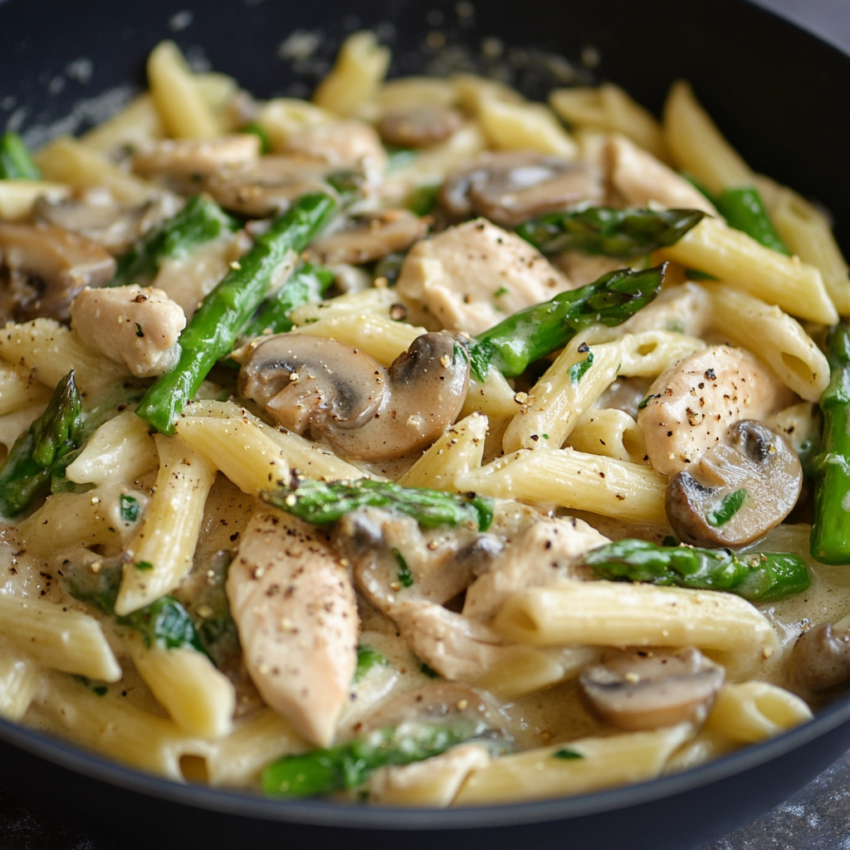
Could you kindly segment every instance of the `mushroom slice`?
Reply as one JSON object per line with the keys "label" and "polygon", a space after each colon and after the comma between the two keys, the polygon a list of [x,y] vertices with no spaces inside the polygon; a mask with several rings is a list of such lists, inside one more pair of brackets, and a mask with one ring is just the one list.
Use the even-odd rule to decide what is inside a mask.
{"label": "mushroom slice", "polygon": [[408,351],[400,355],[388,370],[363,353],[329,339],[297,334],[283,334],[263,340],[252,350],[240,373],[239,384],[241,394],[263,405],[279,424],[299,434],[308,434],[345,457],[375,461],[400,457],[433,442],[454,422],[465,400],[469,377],[469,360],[463,348],[446,334],[432,333],[416,338]]}
{"label": "mushroom slice", "polygon": [[446,212],[453,217],[467,217],[474,213],[485,217],[501,225],[512,227],[532,217],[585,202],[600,203],[605,195],[600,171],[592,165],[534,153],[510,151],[483,155],[478,161],[454,171],[448,176],[439,193],[439,201]]}
{"label": "mushroom slice", "polygon": [[789,663],[789,675],[796,688],[809,693],[819,693],[828,691],[850,682],[850,625],[845,619],[836,624],[821,624],[800,635],[793,648]]}
{"label": "mushroom slice", "polygon": [[74,297],[86,286],[100,287],[113,277],[116,265],[114,258],[95,242],[61,228],[47,225],[0,223],[0,266],[7,269],[12,283],[9,313],[18,322],[45,317],[67,322],[69,318],[69,306]]}
{"label": "mushroom slice", "polygon": [[411,148],[427,147],[446,140],[460,128],[463,122],[463,116],[458,110],[439,104],[421,104],[394,107],[386,110],[378,121],[377,129],[383,141],[387,144]]}
{"label": "mushroom slice", "polygon": [[324,179],[329,170],[327,164],[313,157],[292,154],[288,156],[265,156],[245,165],[224,168],[212,174],[203,182],[203,186],[221,206],[245,216],[261,218],[285,211],[294,199],[306,193],[317,191],[333,193]]}
{"label": "mushroom slice", "polygon": [[344,227],[314,241],[310,248],[311,255],[316,255],[321,262],[335,264],[361,264],[378,260],[391,253],[405,251],[415,242],[424,236],[427,228],[424,220],[408,210],[398,209],[364,214],[350,218]]}
{"label": "mushroom slice", "polygon": [[98,189],[85,191],[79,197],[54,200],[44,196],[37,199],[33,207],[33,216],[36,222],[60,227],[78,234],[97,243],[114,255],[119,255],[123,253],[139,238],[163,219],[177,212],[181,203],[176,196],[166,192],[154,199],[137,206],[126,206],[118,204],[107,190]]}
{"label": "mushroom slice", "polygon": [[673,726],[686,721],[700,723],[705,719],[724,680],[724,670],[693,647],[675,654],[643,650],[610,658],[602,663],[586,668],[579,678],[580,687],[592,710],[603,720],[617,727],[632,730],[647,730]]}
{"label": "mushroom slice", "polygon": [[666,493],[665,506],[670,524],[683,542],[710,547],[740,547],[755,541],[781,522],[794,507],[801,491],[803,476],[798,456],[786,438],[759,421],[741,419],[729,429],[723,441],[710,448],[684,470],[671,477]]}
{"label": "mushroom slice", "polygon": [[710,447],[723,439],[729,426],[741,419],[766,420],[769,416],[793,403],[794,397],[773,372],[745,351],[727,345],[717,345],[699,351],[667,369],[653,383],[638,415],[638,423],[644,433],[648,456],[653,468],[664,475],[674,475]]}
{"label": "mushroom slice", "polygon": [[196,189],[203,180],[222,168],[250,164],[260,157],[260,139],[257,135],[245,133],[205,139],[161,140],[148,149],[135,155],[133,159],[133,169],[135,173],[147,178],[164,178],[179,188],[189,191]]}
{"label": "mushroom slice", "polygon": [[333,739],[338,719],[349,698],[349,690],[356,666],[356,652],[359,621],[354,593],[347,572],[336,557],[325,533],[283,512],[259,509],[250,520],[228,573],[226,591],[243,650],[245,665],[265,702],[285,716],[305,739],[319,746],[328,746]]}

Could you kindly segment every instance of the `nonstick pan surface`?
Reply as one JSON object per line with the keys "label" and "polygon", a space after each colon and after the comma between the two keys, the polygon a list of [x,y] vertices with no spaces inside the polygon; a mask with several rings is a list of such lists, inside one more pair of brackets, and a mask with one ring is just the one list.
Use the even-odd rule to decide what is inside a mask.
{"label": "nonstick pan surface", "polygon": [[[142,86],[145,55],[162,38],[169,37],[260,96],[310,90],[322,68],[316,62],[299,74],[276,54],[285,37],[297,29],[324,34],[322,50],[329,59],[342,38],[355,27],[376,27],[393,48],[395,75],[425,71],[446,60],[447,46],[466,45],[462,57],[478,56],[482,38],[499,38],[517,83],[533,96],[554,81],[544,73],[546,52],[572,59],[581,74],[589,72],[579,58],[590,59],[596,79],[615,81],[656,112],[672,79],[687,78],[730,139],[753,166],[821,202],[833,213],[845,252],[850,251],[850,118],[845,97],[850,88],[850,57],[744,0],[583,0],[459,3],[440,0],[371,0],[300,3],[277,0],[102,2],[57,5],[49,0],[0,0],[0,129],[9,124],[26,133],[41,127],[84,129],[88,117],[123,95],[117,86]],[[195,847],[267,846],[306,847],[490,847],[675,849],[699,846],[768,810],[818,774],[850,746],[850,699],[840,698],[804,727],[688,772],[639,785],[581,797],[527,804],[449,811],[363,809],[317,801],[281,802],[244,794],[178,785],[134,771],[0,720],[0,784],[43,799],[122,846]]]}

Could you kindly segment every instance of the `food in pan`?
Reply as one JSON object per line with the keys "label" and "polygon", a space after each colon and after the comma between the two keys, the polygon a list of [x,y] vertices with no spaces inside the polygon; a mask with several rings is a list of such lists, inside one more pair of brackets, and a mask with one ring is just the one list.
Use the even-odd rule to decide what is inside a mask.
{"label": "food in pan", "polygon": [[848,328],[850,280],[824,213],[792,190],[749,170],[683,82],[674,83],[660,123],[615,86],[555,89],[546,107],[478,76],[384,80],[390,55],[369,32],[351,36],[312,100],[255,100],[224,75],[191,73],[174,44],[161,43],[148,60],[150,91],[80,139],[60,138],[32,153],[13,132],[0,141],[0,269],[6,325],[0,332],[0,512],[0,713],[168,778],[255,789],[283,798],[323,795],[384,805],[472,805],[583,793],[682,770],[798,725],[849,679],[846,505]]}

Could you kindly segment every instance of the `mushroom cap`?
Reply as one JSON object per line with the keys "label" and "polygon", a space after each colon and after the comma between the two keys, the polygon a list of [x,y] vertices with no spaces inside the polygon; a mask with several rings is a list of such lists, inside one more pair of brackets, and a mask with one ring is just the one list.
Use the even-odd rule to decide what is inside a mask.
{"label": "mushroom cap", "polygon": [[318,256],[320,262],[335,264],[361,264],[378,260],[391,253],[404,251],[425,235],[427,227],[423,219],[408,210],[396,209],[363,214],[350,218],[342,228],[314,240],[310,247],[310,254]]}
{"label": "mushroom cap", "polygon": [[803,475],[799,459],[787,439],[764,424],[754,420],[740,420],[730,427],[723,439],[670,479],[665,498],[665,508],[672,527],[683,542],[710,547],[740,547],[757,540],[784,519],[795,506],[802,487]]}
{"label": "mushroom cap", "polygon": [[82,236],[54,226],[10,223],[2,222],[0,226],[0,266],[7,269],[15,286],[11,287],[9,311],[16,321],[26,321],[41,317],[48,317],[65,322],[69,321],[69,306],[74,297],[86,286],[94,288],[102,286],[113,277],[116,266],[115,259],[98,244]]}
{"label": "mushroom cap", "polygon": [[598,203],[603,199],[604,191],[601,174],[597,168],[588,164],[530,152],[512,151],[484,155],[474,163],[457,169],[448,176],[439,193],[439,201],[444,210],[453,217],[467,217],[475,213],[501,225],[512,227],[534,216],[570,207],[582,202]]}
{"label": "mushroom cap", "polygon": [[401,457],[434,441],[454,422],[463,405],[469,382],[469,360],[459,344],[443,333],[422,334],[387,370],[363,352],[325,338],[292,333],[267,338],[253,348],[242,368],[238,382],[241,394],[263,405],[279,424],[300,434],[306,433],[346,457],[363,460],[384,460]]}
{"label": "mushroom cap", "polygon": [[579,679],[580,687],[593,712],[602,719],[620,728],[642,730],[672,726],[685,721],[698,722],[704,720],[726,676],[723,668],[706,658],[698,649],[690,648],[675,654],[645,650],[619,655],[585,669]]}
{"label": "mushroom cap", "polygon": [[831,624],[822,624],[800,635],[797,640],[792,651],[789,663],[789,675],[792,681],[800,690],[812,693],[828,691],[847,683],[850,679],[850,631],[843,629],[837,629]]}
{"label": "mushroom cap", "polygon": [[446,140],[460,128],[463,122],[463,115],[457,110],[443,104],[418,104],[398,106],[387,109],[378,121],[377,130],[385,143],[402,147],[427,147]]}

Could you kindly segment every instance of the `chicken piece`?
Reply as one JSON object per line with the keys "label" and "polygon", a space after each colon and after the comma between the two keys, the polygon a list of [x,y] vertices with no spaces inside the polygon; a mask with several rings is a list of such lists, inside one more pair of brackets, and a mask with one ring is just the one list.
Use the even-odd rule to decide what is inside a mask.
{"label": "chicken piece", "polygon": [[113,361],[124,363],[136,377],[152,377],[169,371],[177,362],[180,352],[178,341],[180,333],[187,323],[183,309],[159,289],[132,285],[112,288],[84,289],[71,304],[70,312],[73,329],[86,344],[102,352]]}
{"label": "chicken piece", "polygon": [[461,785],[472,770],[484,767],[490,762],[488,747],[481,743],[469,743],[454,747],[441,755],[408,765],[384,767],[374,774],[369,783],[370,803],[385,805],[423,806],[444,808],[451,805]]}
{"label": "chicken piece", "polygon": [[321,747],[331,744],[338,720],[348,698],[349,687],[356,668],[359,623],[354,593],[349,576],[332,549],[326,533],[285,513],[263,508],[253,515],[229,571],[226,588],[232,614],[236,622],[247,668],[264,701],[286,717],[304,738]]}
{"label": "chicken piece", "polygon": [[391,616],[396,605],[403,600],[422,599],[439,604],[447,602],[464,590],[501,550],[502,544],[498,537],[463,529],[421,531],[415,519],[395,512],[371,508],[365,508],[346,514],[338,524],[334,537],[335,546],[351,564],[356,585],[372,604]]}
{"label": "chicken piece", "polygon": [[493,617],[507,598],[513,593],[526,588],[547,585],[565,577],[590,581],[594,576],[592,569],[575,563],[576,559],[590,549],[603,545],[609,541],[582,520],[541,520],[524,531],[497,557],[488,571],[484,573],[468,588],[463,609],[464,616],[485,621]]}
{"label": "chicken piece", "polygon": [[611,136],[605,148],[603,157],[607,163],[611,185],[624,199],[627,205],[645,207],[651,202],[656,202],[667,208],[679,208],[703,210],[710,215],[717,215],[717,211],[706,197],[683,178],[667,166],[623,136],[615,134]]}
{"label": "chicken piece", "polygon": [[340,121],[332,123],[307,126],[291,134],[288,138],[283,153],[300,153],[322,160],[334,167],[363,171],[370,180],[380,177],[386,168],[387,157],[377,132],[369,126],[359,121]]}
{"label": "chicken piece", "polygon": [[476,335],[520,309],[548,300],[561,291],[573,288],[572,282],[537,250],[515,234],[503,230],[484,219],[477,219],[448,229],[435,237],[417,243],[409,252],[402,267],[396,289],[405,298],[422,304],[446,329]]}
{"label": "chicken piece", "polygon": [[795,397],[771,370],[745,350],[719,344],[700,351],[667,369],[650,387],[647,402],[638,414],[638,423],[645,436],[647,453],[653,468],[664,475],[675,475],[706,450],[721,441],[732,424],[743,419],[765,420],[771,415],[793,403]]}

